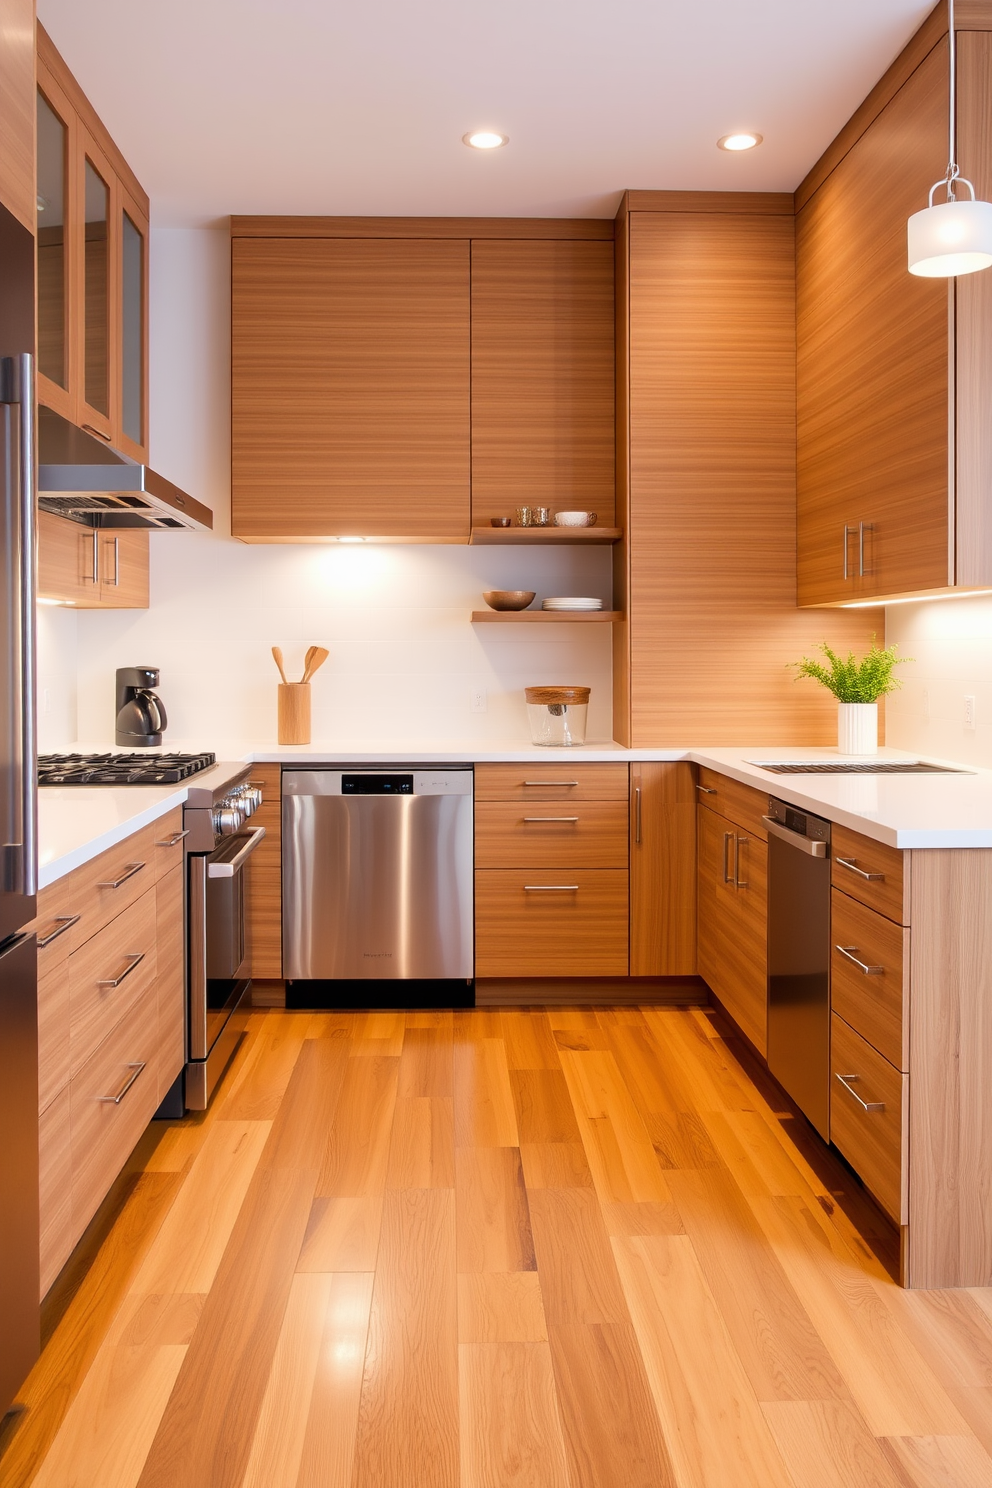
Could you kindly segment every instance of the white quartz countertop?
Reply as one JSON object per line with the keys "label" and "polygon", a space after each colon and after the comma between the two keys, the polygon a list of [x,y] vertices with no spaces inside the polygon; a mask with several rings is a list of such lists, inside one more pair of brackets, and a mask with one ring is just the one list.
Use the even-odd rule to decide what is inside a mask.
{"label": "white quartz countertop", "polygon": [[[320,740],[305,746],[282,746],[271,742],[241,740],[213,746],[219,760],[306,766],[325,763],[363,765],[574,762],[579,763],[686,760],[710,767],[797,806],[901,849],[992,847],[992,771],[951,764],[956,773],[872,775],[775,775],[754,762],[837,760],[837,750],[761,747],[727,749],[694,747],[626,749],[611,740],[558,750],[522,742],[485,748],[476,743],[422,742],[407,748],[365,740]],[[40,886],[45,887],[185,801],[189,789],[213,787],[231,767],[219,765],[185,783],[162,787],[45,787],[39,792]],[[168,740],[168,751],[199,751],[204,740]],[[879,760],[906,760],[919,757],[884,748]],[[74,746],[80,753],[108,748],[105,741]]]}

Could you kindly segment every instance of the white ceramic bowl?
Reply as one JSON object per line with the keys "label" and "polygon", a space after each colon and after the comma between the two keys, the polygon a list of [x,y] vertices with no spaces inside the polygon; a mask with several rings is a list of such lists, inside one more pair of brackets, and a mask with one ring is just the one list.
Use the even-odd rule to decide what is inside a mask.
{"label": "white ceramic bowl", "polygon": [[596,512],[574,511],[560,511],[555,513],[554,520],[555,525],[573,527],[584,527],[596,525],[597,516]]}

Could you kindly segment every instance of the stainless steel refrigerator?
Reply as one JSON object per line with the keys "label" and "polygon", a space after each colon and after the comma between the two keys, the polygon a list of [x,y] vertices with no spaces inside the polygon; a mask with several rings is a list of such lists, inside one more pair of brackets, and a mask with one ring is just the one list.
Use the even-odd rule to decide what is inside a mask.
{"label": "stainless steel refrigerator", "polygon": [[34,379],[34,239],[20,224],[0,205],[0,598],[0,1321],[0,1415],[8,1410],[40,1350],[37,969],[37,939],[25,929],[35,917],[38,861],[35,716],[35,593],[36,589]]}

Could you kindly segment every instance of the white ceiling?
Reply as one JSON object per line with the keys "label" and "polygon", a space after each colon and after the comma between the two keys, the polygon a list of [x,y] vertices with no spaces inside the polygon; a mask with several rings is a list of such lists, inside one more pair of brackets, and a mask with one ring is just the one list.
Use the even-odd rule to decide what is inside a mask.
{"label": "white ceiling", "polygon": [[[235,213],[612,216],[621,188],[793,189],[933,6],[929,0],[672,0],[243,0],[37,0],[40,18],[152,198],[157,225],[193,225]],[[757,129],[766,142],[748,155],[730,155],[714,148],[717,137],[739,128]],[[462,146],[462,133],[482,125],[510,135],[507,148],[482,154]]]}

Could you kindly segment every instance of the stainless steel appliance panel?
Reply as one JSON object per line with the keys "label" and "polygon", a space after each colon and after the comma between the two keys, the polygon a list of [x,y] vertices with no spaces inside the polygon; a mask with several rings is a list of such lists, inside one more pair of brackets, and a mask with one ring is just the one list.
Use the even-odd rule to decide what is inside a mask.
{"label": "stainless steel appliance panel", "polygon": [[[473,912],[473,776],[470,769],[283,771],[283,975],[292,979],[471,979],[474,973]],[[374,784],[409,780],[409,791],[401,787]]]}
{"label": "stainless steel appliance panel", "polygon": [[829,974],[830,960],[830,823],[772,800],[765,818],[768,836],[768,1064],[771,1071],[825,1140],[829,1140],[830,1024]]}
{"label": "stainless steel appliance panel", "polygon": [[3,1213],[0,1222],[0,1415],[7,1409],[38,1356],[40,1345],[40,1314],[38,1104],[37,952],[34,935],[9,940],[0,950],[0,1204]]}

